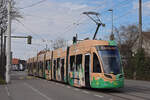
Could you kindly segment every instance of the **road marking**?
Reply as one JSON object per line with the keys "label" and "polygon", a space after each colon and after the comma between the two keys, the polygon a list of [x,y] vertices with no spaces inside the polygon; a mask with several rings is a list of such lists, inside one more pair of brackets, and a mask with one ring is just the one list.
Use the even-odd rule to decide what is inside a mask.
{"label": "road marking", "polygon": [[69,86],[67,86],[67,88],[72,88]]}
{"label": "road marking", "polygon": [[73,90],[78,91],[80,90],[76,88]]}
{"label": "road marking", "polygon": [[62,86],[62,85],[58,83],[57,85]]}
{"label": "road marking", "polygon": [[99,95],[93,95],[100,98],[103,98],[103,96]]}
{"label": "road marking", "polygon": [[49,100],[53,100],[38,90],[34,88],[30,85],[26,83],[23,84],[25,85],[31,89],[35,92],[42,96],[46,99]]}
{"label": "road marking", "polygon": [[89,92],[85,91],[81,91],[84,93],[89,94]]}
{"label": "road marking", "polygon": [[23,77],[19,77],[20,80],[23,80],[25,78]]}
{"label": "road marking", "polygon": [[60,85],[64,87],[66,85]]}
{"label": "road marking", "polygon": [[46,82],[47,82],[47,80],[43,80]]}
{"label": "road marking", "polygon": [[5,86],[6,91],[8,96],[10,97],[10,93],[8,88],[9,87]]}
{"label": "road marking", "polygon": [[26,79],[32,79],[32,77],[31,76],[27,76]]}

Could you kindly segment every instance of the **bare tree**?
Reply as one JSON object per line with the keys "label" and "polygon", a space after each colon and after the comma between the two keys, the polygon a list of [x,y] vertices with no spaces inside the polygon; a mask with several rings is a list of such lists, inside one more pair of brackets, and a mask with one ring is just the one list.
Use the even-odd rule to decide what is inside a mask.
{"label": "bare tree", "polygon": [[[0,0],[0,28],[4,30],[4,33],[7,29],[7,0]],[[14,20],[18,20],[19,18],[23,18],[19,11],[20,10],[16,8],[15,5],[16,4],[14,0],[12,0],[11,3],[11,19]]]}
{"label": "bare tree", "polygon": [[53,42],[52,46],[54,50],[60,48],[66,47],[67,45],[67,41],[66,40],[62,38],[59,38]]}
{"label": "bare tree", "polygon": [[[7,12],[7,6],[8,0],[0,0],[0,40],[1,38],[0,45],[1,43],[0,50],[0,77],[1,75],[4,80],[4,75],[5,71],[3,70],[5,70],[4,65],[5,67],[5,60],[6,62],[5,57],[5,44],[4,46],[5,42],[4,39],[5,41],[4,34],[6,33],[8,21],[7,18],[8,20],[7,16],[8,18],[7,14],[8,10]],[[20,10],[16,8],[15,5],[15,1],[13,0],[11,0],[11,13],[10,11],[11,15],[11,20],[17,20],[18,22],[18,18],[23,18],[20,13],[19,11]]]}
{"label": "bare tree", "polygon": [[12,0],[11,5],[11,19],[13,20],[17,20],[17,22],[19,18],[23,18],[23,17],[20,13],[18,8],[15,7],[16,3],[14,0]]}
{"label": "bare tree", "polygon": [[116,38],[115,38],[118,42],[118,43],[122,57],[123,57],[122,60],[125,68],[125,72],[126,76],[130,76],[134,78],[135,80],[136,78],[136,70],[137,68],[134,55],[132,54],[136,54],[136,53],[138,49],[137,44],[138,46],[138,38],[139,36],[138,31],[138,27],[135,25],[131,25],[127,26],[122,26],[118,29],[115,30]]}
{"label": "bare tree", "polygon": [[118,43],[120,49],[122,54],[128,56],[132,56],[132,53],[133,49],[135,46],[137,42],[138,38],[138,27],[135,25],[131,25],[127,26],[122,26],[118,29],[115,29],[116,38],[115,38]]}
{"label": "bare tree", "polygon": [[[3,40],[4,36],[5,31],[6,33],[7,27],[7,20],[8,22],[7,18],[8,20],[7,15],[7,1],[9,0],[0,0],[0,28],[1,42],[0,41],[1,47],[1,52],[2,50],[3,42],[4,38]],[[19,18],[23,18],[20,13],[19,11],[20,10],[16,8],[15,5],[16,4],[14,0],[12,0],[11,3],[11,19],[13,20],[17,20],[18,22]]]}

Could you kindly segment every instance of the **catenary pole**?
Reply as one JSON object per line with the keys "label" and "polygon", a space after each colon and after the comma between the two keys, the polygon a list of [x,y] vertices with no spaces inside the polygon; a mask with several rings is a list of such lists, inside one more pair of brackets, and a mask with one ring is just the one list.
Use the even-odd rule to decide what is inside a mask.
{"label": "catenary pole", "polygon": [[142,37],[142,0],[139,0],[139,49],[143,48],[142,47],[143,38]]}
{"label": "catenary pole", "polygon": [[8,22],[7,33],[6,46],[6,82],[7,84],[10,83],[10,75],[8,74],[10,74],[11,60],[11,14],[10,16],[11,8],[11,0],[8,0]]}

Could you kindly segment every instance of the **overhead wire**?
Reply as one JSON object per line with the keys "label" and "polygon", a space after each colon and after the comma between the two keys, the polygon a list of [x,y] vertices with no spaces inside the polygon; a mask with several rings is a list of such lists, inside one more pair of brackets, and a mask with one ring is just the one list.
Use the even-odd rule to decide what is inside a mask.
{"label": "overhead wire", "polygon": [[[80,17],[80,19],[77,22],[75,22],[76,23],[76,25],[74,23],[70,25],[67,26],[67,28],[64,29],[65,31],[60,33],[65,33],[71,30],[72,28],[68,28],[68,27],[71,27],[73,25],[75,27],[79,26],[79,24],[81,24],[81,23],[79,23],[82,18]],[[27,7],[31,7],[41,3],[47,0],[43,0],[36,3],[35,3],[21,9],[27,8]],[[122,2],[119,3],[120,6]],[[115,6],[118,7],[118,6]],[[98,9],[98,8],[95,8]],[[128,0],[128,1],[130,1]],[[129,2],[128,2],[129,3]],[[108,11],[108,10],[107,11]],[[105,11],[104,11],[105,12]],[[83,23],[82,23],[83,24]],[[23,25],[24,26],[24,25]],[[28,29],[29,30],[29,29]],[[31,30],[30,30],[31,31]],[[32,33],[33,33],[33,32]]]}
{"label": "overhead wire", "polygon": [[[26,44],[28,43],[21,42],[13,41],[13,43],[20,44],[28,45]],[[32,46],[41,46],[42,48],[42,45],[37,43],[32,43]]]}
{"label": "overhead wire", "polygon": [[[129,1],[131,1],[131,0],[124,0],[120,2],[115,4],[115,5],[112,6],[111,8],[109,8],[99,13],[102,14],[108,12],[108,9],[116,9],[116,8],[120,8],[122,6],[122,2],[124,4],[124,1],[126,5],[130,3]],[[98,10],[100,7],[97,7],[96,9],[93,10]],[[127,1],[126,3],[125,1]],[[133,1],[133,0],[132,1]]]}
{"label": "overhead wire", "polygon": [[20,8],[18,8],[22,10],[23,9],[29,8],[35,6],[44,2],[48,0],[42,0],[40,1],[39,1],[30,5],[29,5],[25,7]]}
{"label": "overhead wire", "polygon": [[[126,0],[119,2],[119,5],[118,3],[114,5],[113,9],[115,9],[121,7],[123,3],[124,4],[126,4],[126,5],[130,3],[131,2],[128,2],[132,0]],[[101,14],[107,12],[108,12],[108,8],[107,10],[105,10],[99,14]],[[97,10],[99,7],[95,8],[92,10]],[[124,3],[125,1],[129,1],[125,3]],[[120,6],[117,6],[118,5]]]}
{"label": "overhead wire", "polygon": [[26,24],[24,24],[20,21],[18,21],[22,26],[32,34],[33,34],[42,40],[42,42],[45,40],[41,34],[40,36],[38,35],[34,32],[32,32],[34,31],[29,28],[24,25]]}
{"label": "overhead wire", "polygon": [[129,10],[129,11],[122,15],[114,18],[114,20],[117,20],[122,18],[132,13],[134,10]]}

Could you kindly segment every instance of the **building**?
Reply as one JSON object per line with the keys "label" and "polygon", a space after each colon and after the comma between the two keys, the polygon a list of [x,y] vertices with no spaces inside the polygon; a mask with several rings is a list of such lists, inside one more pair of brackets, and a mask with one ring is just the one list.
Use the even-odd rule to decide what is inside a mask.
{"label": "building", "polygon": [[21,71],[25,70],[26,66],[26,61],[25,60],[21,60],[17,58],[13,58],[12,61],[12,68],[10,68],[14,71]]}
{"label": "building", "polygon": [[[150,32],[142,32],[142,38],[143,40],[142,47],[145,51],[147,57],[150,57]],[[132,52],[135,54],[136,53],[139,46],[139,39],[137,39],[133,47],[132,48]]]}
{"label": "building", "polygon": [[150,57],[150,32],[143,32],[142,36],[143,38],[143,43],[142,47],[143,47],[148,57]]}

